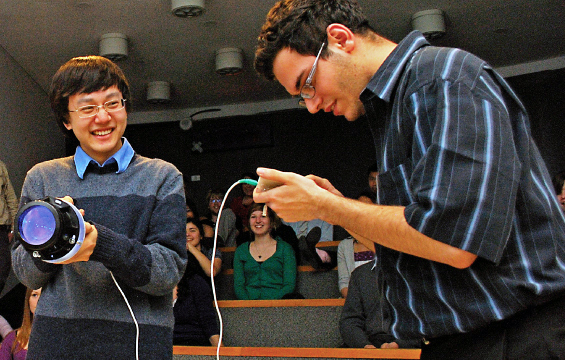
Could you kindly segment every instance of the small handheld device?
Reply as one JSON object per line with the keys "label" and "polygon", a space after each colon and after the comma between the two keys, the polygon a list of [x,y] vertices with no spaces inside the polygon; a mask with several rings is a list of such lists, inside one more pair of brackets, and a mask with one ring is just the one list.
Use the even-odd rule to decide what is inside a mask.
{"label": "small handheld device", "polygon": [[269,190],[280,186],[284,184],[282,183],[277,181],[264,179],[264,178],[259,177],[258,184],[257,182],[257,187],[261,192]]}

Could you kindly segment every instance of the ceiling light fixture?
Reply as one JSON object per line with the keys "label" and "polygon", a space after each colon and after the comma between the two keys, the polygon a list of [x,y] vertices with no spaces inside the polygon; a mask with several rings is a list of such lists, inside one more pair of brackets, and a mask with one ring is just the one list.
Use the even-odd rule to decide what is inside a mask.
{"label": "ceiling light fixture", "polygon": [[172,0],[172,12],[175,16],[182,17],[197,17],[202,15],[205,11],[205,0]]}
{"label": "ceiling light fixture", "polygon": [[419,30],[428,39],[436,39],[441,37],[446,34],[446,29],[444,16],[444,12],[439,9],[432,9],[430,10],[426,10],[415,13],[412,17],[412,26],[414,30]]}
{"label": "ceiling light fixture", "polygon": [[229,48],[223,48],[216,51],[216,72],[221,75],[235,75],[241,73],[243,70],[243,53],[241,49],[237,48],[227,47]]}
{"label": "ceiling light fixture", "polygon": [[127,39],[126,35],[119,33],[109,33],[101,36],[99,44],[99,55],[105,57],[113,61],[118,61],[126,59],[128,56],[128,46]]}
{"label": "ceiling light fixture", "polygon": [[170,102],[170,83],[165,81],[155,81],[148,83],[147,89],[147,101],[151,103],[158,104],[162,104]]}

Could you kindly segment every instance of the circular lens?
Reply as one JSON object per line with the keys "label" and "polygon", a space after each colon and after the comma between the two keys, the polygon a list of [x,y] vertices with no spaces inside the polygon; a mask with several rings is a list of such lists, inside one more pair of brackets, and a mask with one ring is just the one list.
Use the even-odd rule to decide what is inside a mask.
{"label": "circular lens", "polygon": [[50,240],[54,233],[56,228],[56,219],[49,209],[44,206],[35,205],[25,210],[23,214],[19,218],[19,231],[21,236],[24,241],[32,245],[41,245]]}

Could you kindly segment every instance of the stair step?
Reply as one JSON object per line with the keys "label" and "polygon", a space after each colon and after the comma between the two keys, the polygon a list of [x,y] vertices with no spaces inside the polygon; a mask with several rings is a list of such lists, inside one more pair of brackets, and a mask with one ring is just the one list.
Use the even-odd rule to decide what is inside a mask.
{"label": "stair step", "polygon": [[286,300],[234,300],[218,301],[223,322],[223,334],[224,344],[229,346],[272,347],[303,347],[338,348],[343,344],[339,330],[339,321],[344,299],[288,299]]}
{"label": "stair step", "polygon": [[[233,358],[239,360],[243,357],[286,358],[291,358],[295,359],[300,358],[339,359],[420,359],[421,349],[363,349],[341,348],[308,348],[286,347],[221,347],[219,353],[222,359],[228,360]],[[174,360],[203,359],[211,360],[216,358],[217,351],[217,347],[205,347],[173,346]]]}

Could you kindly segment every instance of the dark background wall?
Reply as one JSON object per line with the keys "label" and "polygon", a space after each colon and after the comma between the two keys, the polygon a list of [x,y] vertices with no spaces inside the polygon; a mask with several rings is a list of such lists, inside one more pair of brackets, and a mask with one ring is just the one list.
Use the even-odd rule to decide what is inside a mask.
{"label": "dark background wall", "polygon": [[[346,196],[355,197],[366,185],[366,170],[375,160],[375,149],[365,119],[352,122],[323,113],[312,115],[303,109],[280,113],[195,122],[194,127],[187,131],[181,131],[177,122],[129,126],[125,135],[137,152],[146,156],[162,158],[176,165],[185,176],[185,184],[187,196],[193,198],[202,212],[205,205],[205,195],[210,188],[227,188],[237,181],[243,172],[253,172],[260,166],[298,173],[303,175],[314,174],[327,178]],[[202,142],[203,153],[192,151],[193,142]],[[191,181],[192,175],[200,175],[200,181]],[[239,187],[232,192],[235,197],[239,192]]]}
{"label": "dark background wall", "polygon": [[[323,113],[312,115],[303,109],[278,113],[195,122],[193,128],[187,131],[181,130],[176,122],[136,125],[127,126],[126,136],[137,152],[145,156],[161,158],[175,164],[184,175],[187,196],[193,199],[201,212],[206,205],[205,198],[207,191],[212,188],[227,188],[241,177],[242,172],[253,172],[259,165],[306,175],[312,173],[329,179],[345,196],[354,197],[366,187],[366,168],[375,161],[375,148],[366,121],[362,119],[352,122]],[[565,142],[563,138],[565,131],[565,69],[513,77],[508,80],[523,101],[531,116],[532,132],[551,175],[565,169]],[[193,142],[202,142],[203,153],[192,151]],[[200,175],[200,181],[190,181],[193,175]],[[68,151],[74,153],[74,145],[69,144]],[[233,197],[240,192],[236,188]]]}

